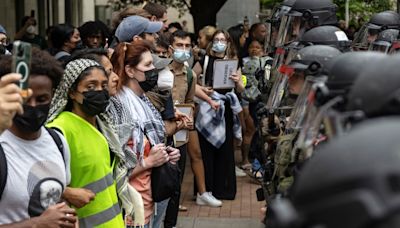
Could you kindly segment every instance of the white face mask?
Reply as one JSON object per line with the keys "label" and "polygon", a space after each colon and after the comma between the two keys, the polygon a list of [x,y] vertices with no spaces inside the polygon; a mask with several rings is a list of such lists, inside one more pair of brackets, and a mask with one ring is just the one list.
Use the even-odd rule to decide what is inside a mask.
{"label": "white face mask", "polygon": [[174,82],[174,76],[172,72],[170,71],[168,67],[166,67],[166,68],[159,72],[158,77],[157,85],[159,89],[159,90],[163,91],[170,90],[173,88]]}
{"label": "white face mask", "polygon": [[36,27],[33,25],[31,25],[27,27],[26,32],[30,34],[35,34],[36,32]]}

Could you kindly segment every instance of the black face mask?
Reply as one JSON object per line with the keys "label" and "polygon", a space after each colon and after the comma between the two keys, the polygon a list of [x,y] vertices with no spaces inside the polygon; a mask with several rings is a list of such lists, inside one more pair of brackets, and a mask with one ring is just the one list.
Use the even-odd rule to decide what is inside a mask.
{"label": "black face mask", "polygon": [[104,112],[109,104],[109,98],[110,98],[109,94],[107,90],[101,90],[97,91],[91,91],[83,92],[82,94],[84,97],[83,102],[81,105],[83,111],[87,114],[91,116],[95,116],[99,114]]}
{"label": "black face mask", "polygon": [[2,55],[6,53],[6,47],[2,44],[0,44],[0,54]]}
{"label": "black face mask", "polygon": [[23,105],[24,110],[24,114],[22,115],[17,114],[14,118],[13,121],[17,128],[22,131],[31,133],[36,132],[42,127],[46,120],[48,115],[49,111],[50,104],[40,105],[34,107],[27,105]]}
{"label": "black face mask", "polygon": [[158,72],[156,69],[152,69],[154,70],[150,70],[145,72],[144,71],[146,80],[144,81],[138,81],[138,82],[140,86],[144,92],[147,92],[151,90],[157,85],[158,77]]}

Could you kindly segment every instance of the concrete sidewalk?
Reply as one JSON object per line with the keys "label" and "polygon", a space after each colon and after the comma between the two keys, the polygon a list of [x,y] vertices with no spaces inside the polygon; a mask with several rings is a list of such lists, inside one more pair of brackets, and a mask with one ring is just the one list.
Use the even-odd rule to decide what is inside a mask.
{"label": "concrete sidewalk", "polygon": [[[233,228],[245,228],[249,227],[254,228],[260,228],[265,227],[261,222],[264,216],[261,212],[261,207],[265,206],[265,202],[258,202],[256,198],[256,190],[261,186],[249,177],[237,177],[237,192],[235,200],[223,200],[223,207],[215,208],[204,206],[198,206],[193,199],[193,185],[194,179],[190,164],[189,157],[187,160],[186,169],[182,187],[181,204],[189,209],[183,212],[179,212],[177,227],[184,228]],[[240,158],[240,151],[235,151],[236,158]]]}
{"label": "concrete sidewalk", "polygon": [[177,228],[263,228],[266,226],[257,219],[244,219],[222,218],[208,218],[200,217],[202,218],[186,217],[179,217],[178,220]]}

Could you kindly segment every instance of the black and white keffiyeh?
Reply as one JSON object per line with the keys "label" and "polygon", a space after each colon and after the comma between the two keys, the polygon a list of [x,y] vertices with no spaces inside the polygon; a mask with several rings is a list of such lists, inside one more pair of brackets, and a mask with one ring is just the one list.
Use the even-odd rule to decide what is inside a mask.
{"label": "black and white keffiyeh", "polygon": [[[120,138],[120,141],[123,146],[123,150],[127,159],[127,164],[129,169],[133,169],[137,164],[137,158],[141,162],[143,158],[144,148],[144,138],[146,135],[151,145],[155,145],[163,142],[165,137],[165,127],[160,114],[157,110],[151,103],[145,95],[140,97],[127,87],[123,87],[115,97],[111,98],[111,105],[109,109],[110,116],[111,116],[114,123],[118,130],[118,134]],[[131,148],[127,145],[131,138],[133,147]]]}
{"label": "black and white keffiyeh", "polygon": [[[107,114],[103,113],[96,117],[97,123],[108,143],[110,149],[116,156],[116,163],[114,166],[114,172],[113,174],[117,184],[117,190],[118,196],[127,215],[134,216],[138,226],[144,225],[144,211],[138,205],[143,204],[140,194],[127,182],[129,181],[128,168],[125,162],[127,160],[124,153],[122,151],[121,145],[117,136],[116,130]],[[84,71],[90,67],[99,66],[101,65],[95,61],[87,59],[78,59],[68,63],[64,72],[62,80],[56,90],[51,103],[49,115],[46,123],[48,123],[54,120],[60,113],[64,111],[68,102],[68,93],[75,82],[82,73]]]}

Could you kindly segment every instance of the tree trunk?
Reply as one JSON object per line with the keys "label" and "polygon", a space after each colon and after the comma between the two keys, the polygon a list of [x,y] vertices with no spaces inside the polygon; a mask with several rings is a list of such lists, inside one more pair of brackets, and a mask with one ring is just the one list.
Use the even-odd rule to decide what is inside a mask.
{"label": "tree trunk", "polygon": [[201,29],[205,26],[210,25],[215,26],[216,22],[217,14],[222,7],[226,2],[228,0],[192,0],[191,5],[190,12],[193,17],[195,33],[197,34],[200,29]]}
{"label": "tree trunk", "polygon": [[400,14],[400,0],[397,0],[397,12],[399,12]]}

